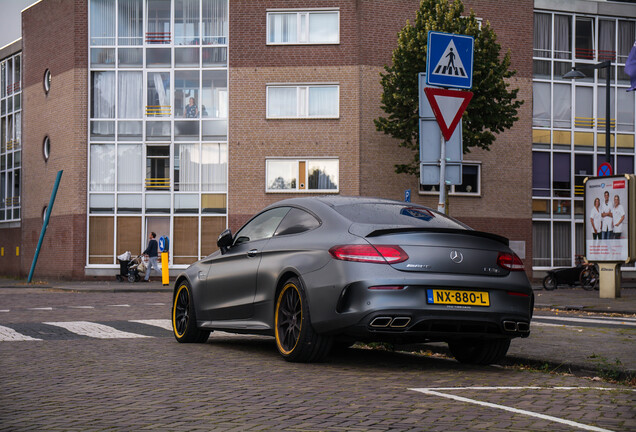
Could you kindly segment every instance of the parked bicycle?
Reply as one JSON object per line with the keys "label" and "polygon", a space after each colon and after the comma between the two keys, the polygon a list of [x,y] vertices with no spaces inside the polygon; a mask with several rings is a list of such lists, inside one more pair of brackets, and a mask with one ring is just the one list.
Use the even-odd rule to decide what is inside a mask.
{"label": "parked bicycle", "polygon": [[576,255],[576,267],[562,268],[550,270],[543,280],[543,287],[547,290],[554,290],[560,285],[566,284],[571,287],[580,284],[584,290],[598,289],[599,279],[599,274],[598,269],[594,263],[584,262],[583,256]]}

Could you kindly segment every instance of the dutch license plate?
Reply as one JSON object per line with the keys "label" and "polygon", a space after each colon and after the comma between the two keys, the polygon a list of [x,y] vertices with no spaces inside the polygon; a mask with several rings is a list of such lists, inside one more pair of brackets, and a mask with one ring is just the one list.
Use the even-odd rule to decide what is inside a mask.
{"label": "dutch license plate", "polygon": [[438,289],[427,289],[428,303],[431,304],[467,305],[476,306],[488,306],[490,305],[488,292],[474,291],[440,290]]}

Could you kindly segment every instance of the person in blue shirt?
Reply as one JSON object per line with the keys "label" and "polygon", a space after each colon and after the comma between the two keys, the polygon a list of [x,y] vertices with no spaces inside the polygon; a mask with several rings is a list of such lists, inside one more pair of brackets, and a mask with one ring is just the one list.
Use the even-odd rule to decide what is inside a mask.
{"label": "person in blue shirt", "polygon": [[144,282],[149,282],[150,275],[153,268],[160,273],[157,260],[158,258],[158,244],[156,240],[156,232],[151,232],[149,236],[149,240],[147,248],[144,250],[143,254],[149,257],[149,263],[146,270]]}
{"label": "person in blue shirt", "polygon": [[190,96],[189,101],[189,102],[184,109],[184,114],[186,118],[198,118],[199,114],[197,106],[194,98]]}

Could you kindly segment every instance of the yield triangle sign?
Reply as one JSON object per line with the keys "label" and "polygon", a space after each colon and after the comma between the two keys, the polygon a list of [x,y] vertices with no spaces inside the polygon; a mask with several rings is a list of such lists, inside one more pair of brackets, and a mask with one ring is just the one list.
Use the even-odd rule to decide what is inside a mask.
{"label": "yield triangle sign", "polygon": [[451,137],[470,101],[473,95],[473,92],[464,91],[450,90],[438,88],[427,87],[424,90],[441,130],[443,136],[447,142]]}

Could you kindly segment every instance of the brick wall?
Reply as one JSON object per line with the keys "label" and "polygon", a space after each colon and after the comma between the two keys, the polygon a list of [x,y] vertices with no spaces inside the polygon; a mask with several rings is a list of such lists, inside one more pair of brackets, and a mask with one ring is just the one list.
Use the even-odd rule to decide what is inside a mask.
{"label": "brick wall", "polygon": [[[87,37],[87,1],[47,0],[36,4],[24,11],[22,19],[24,88],[23,93],[23,139],[22,224],[22,273],[28,273],[42,227],[42,211],[48,204],[57,172],[64,170],[37,268],[37,276],[82,278],[86,252],[87,130]],[[50,92],[46,94],[43,88],[43,77],[46,69],[51,70],[52,80]],[[50,158],[46,162],[42,154],[44,136],[49,136],[51,145]]]}
{"label": "brick wall", "polygon": [[[21,230],[20,226],[15,228],[4,228],[0,229],[0,248],[4,249],[3,254],[0,254],[0,276],[23,276],[20,271],[20,263],[21,257],[17,254],[22,254],[21,241]],[[17,251],[16,248],[20,248]]]}

